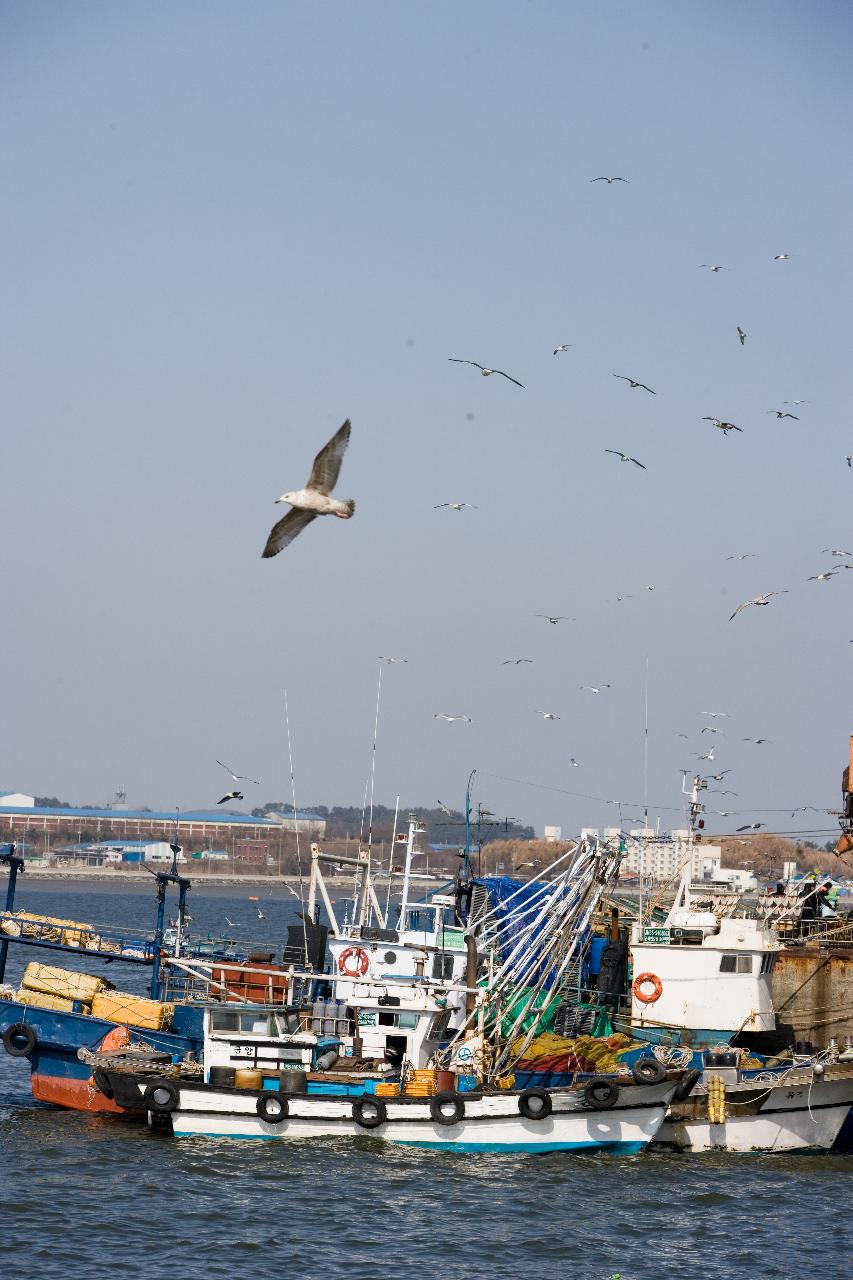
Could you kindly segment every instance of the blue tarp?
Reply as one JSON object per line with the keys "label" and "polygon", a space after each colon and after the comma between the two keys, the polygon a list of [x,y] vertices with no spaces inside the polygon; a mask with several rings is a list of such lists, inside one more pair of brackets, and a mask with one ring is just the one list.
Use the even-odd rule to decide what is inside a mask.
{"label": "blue tarp", "polygon": [[[509,957],[521,936],[534,921],[549,895],[554,892],[554,886],[538,881],[520,881],[504,876],[490,876],[475,879],[474,883],[483,887],[487,891],[496,922],[501,931],[499,950],[504,962]],[[545,964],[533,966],[527,970],[531,948],[536,955],[537,944],[534,936],[517,958],[519,969],[524,964],[523,985],[531,985],[541,978]],[[557,975],[552,969],[546,976],[544,985],[546,989],[551,987]],[[579,955],[585,950],[590,932],[588,928],[582,936]],[[563,886],[559,893],[564,899],[570,897],[573,891],[570,886]],[[543,961],[550,962],[550,956],[543,956]]]}

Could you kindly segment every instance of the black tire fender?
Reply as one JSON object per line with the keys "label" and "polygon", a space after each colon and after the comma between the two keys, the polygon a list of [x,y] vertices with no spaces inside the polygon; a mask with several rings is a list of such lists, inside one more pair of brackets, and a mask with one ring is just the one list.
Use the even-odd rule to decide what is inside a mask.
{"label": "black tire fender", "polygon": [[619,1087],[611,1080],[605,1077],[595,1077],[587,1082],[583,1089],[583,1098],[586,1105],[591,1108],[598,1110],[607,1110],[613,1107],[619,1098]]}
{"label": "black tire fender", "polygon": [[355,1122],[362,1128],[372,1130],[384,1124],[387,1118],[387,1108],[383,1099],[374,1095],[365,1094],[354,1100],[352,1106],[352,1115]]}
{"label": "black tire fender", "polygon": [[[440,1125],[447,1126],[457,1124],[464,1118],[465,1112],[464,1100],[457,1094],[451,1091],[441,1091],[430,1098],[430,1113],[434,1122]],[[446,1108],[451,1108],[450,1112]]]}
{"label": "black tire fender", "polygon": [[701,1077],[702,1073],[700,1069],[696,1068],[689,1069],[679,1084],[673,1097],[673,1101],[678,1102],[684,1101],[690,1094]]}
{"label": "black tire fender", "polygon": [[648,1085],[660,1083],[666,1078],[667,1068],[654,1057],[641,1057],[634,1062],[631,1068],[632,1075],[635,1083]]}
{"label": "black tire fender", "polygon": [[288,1100],[278,1092],[270,1091],[260,1094],[256,1102],[256,1111],[260,1118],[270,1124],[278,1124],[283,1122],[288,1118],[289,1110]]}
{"label": "black tire fender", "polygon": [[535,1087],[523,1091],[518,1098],[518,1108],[521,1115],[529,1120],[543,1120],[551,1115],[553,1107],[551,1095],[545,1090]]}
{"label": "black tire fender", "polygon": [[9,1026],[3,1033],[2,1042],[6,1053],[13,1057],[25,1057],[30,1055],[36,1047],[37,1039],[34,1029],[26,1023],[17,1023]]}
{"label": "black tire fender", "polygon": [[143,1097],[143,1104],[146,1109],[156,1114],[170,1114],[175,1111],[179,1103],[179,1091],[173,1083],[167,1080],[158,1080],[151,1083],[146,1087]]}
{"label": "black tire fender", "polygon": [[94,1087],[109,1100],[114,1100],[114,1092],[105,1069],[101,1067],[96,1067],[93,1072],[92,1077]]}

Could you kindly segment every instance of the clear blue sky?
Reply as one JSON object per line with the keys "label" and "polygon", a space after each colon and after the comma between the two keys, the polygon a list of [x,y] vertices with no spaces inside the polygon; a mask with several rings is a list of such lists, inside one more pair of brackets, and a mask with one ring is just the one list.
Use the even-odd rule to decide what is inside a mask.
{"label": "clear blue sky", "polygon": [[[571,830],[614,820],[613,807],[544,787],[625,800],[628,817],[643,798],[644,670],[649,657],[649,797],[653,819],[678,823],[680,773],[711,742],[737,796],[715,798],[750,822],[779,807],[836,805],[852,716],[853,571],[808,583],[833,561],[821,548],[853,549],[850,386],[851,10],[844,4],[515,3],[422,4],[4,3],[0,11],[2,202],[2,717],[0,787],[101,803],[123,784],[131,804],[209,806],[226,782],[215,756],[262,780],[246,802],[290,797],[283,696],[288,689],[298,803],[361,803],[370,769],[378,653],[408,657],[383,673],[376,799],[460,804],[469,769],[479,769],[477,798],[495,812]],[[259,558],[281,492],[305,482],[315,451],[348,415],[354,431],[337,493],[359,503],[352,522],[318,521],[275,560]],[[507,369],[526,389],[447,361],[451,355]],[[790,593],[728,621],[737,602],[782,587]],[[826,817],[766,815],[774,829],[832,825]],[[731,419],[744,431],[723,436],[702,415]],[[799,398],[798,423],[766,413]],[[468,713],[471,725],[436,722],[437,711]],[[624,449],[648,466],[623,465],[604,448]],[[614,372],[646,381],[658,395],[630,389]],[[460,513],[432,508],[449,499],[477,504]],[[563,613],[576,620],[550,627],[536,612]],[[590,183],[598,174],[625,175],[630,184]],[[729,711],[730,720],[703,721],[703,709]],[[708,830],[731,830],[735,820],[711,817]]]}

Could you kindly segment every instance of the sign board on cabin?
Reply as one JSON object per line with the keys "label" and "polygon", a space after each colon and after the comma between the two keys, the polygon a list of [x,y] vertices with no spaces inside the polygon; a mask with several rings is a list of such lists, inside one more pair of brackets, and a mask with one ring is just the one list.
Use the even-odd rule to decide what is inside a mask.
{"label": "sign board on cabin", "polygon": [[670,929],[667,927],[644,927],[643,932],[642,939],[644,943],[653,943],[668,944],[670,941]]}

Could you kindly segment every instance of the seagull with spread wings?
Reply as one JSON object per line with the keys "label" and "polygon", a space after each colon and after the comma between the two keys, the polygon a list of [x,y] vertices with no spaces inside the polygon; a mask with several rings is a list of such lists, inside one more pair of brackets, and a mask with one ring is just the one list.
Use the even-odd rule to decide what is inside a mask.
{"label": "seagull with spread wings", "polygon": [[519,658],[504,660],[501,665],[518,665],[527,663],[532,664],[533,660],[523,657]]}
{"label": "seagull with spread wings", "polygon": [[800,418],[786,411],[778,409],[767,411],[770,414],[774,414],[778,419],[789,418],[796,421],[800,421]]}
{"label": "seagull with spread wings", "polygon": [[595,694],[599,694],[602,690],[611,688],[611,684],[603,684],[600,686],[580,686],[581,690],[591,691]]}
{"label": "seagull with spread wings", "polygon": [[635,458],[621,451],[607,448],[604,451],[619,457],[621,462],[632,463],[645,470],[647,467]]}
{"label": "seagull with spread wings", "polygon": [[758,830],[764,827],[765,824],[761,823],[750,823],[752,824],[747,824],[736,829],[738,833],[747,831]]}
{"label": "seagull with spread wings", "polygon": [[232,800],[243,800],[243,795],[240,791],[236,790],[228,793],[219,800],[216,804],[220,805]]}
{"label": "seagull with spread wings", "polygon": [[482,376],[486,377],[493,374],[497,374],[504,377],[511,382],[523,389],[524,385],[507,373],[498,369],[481,365],[471,360],[451,357],[447,359],[451,362],[464,363],[477,368],[481,371]]}
{"label": "seagull with spread wings", "polygon": [[568,352],[570,348],[571,344],[561,344],[554,348],[553,355],[564,352]]}
{"label": "seagull with spread wings", "polygon": [[599,176],[589,181],[592,183],[599,181],[604,181],[609,185],[615,182],[627,183],[630,181],[623,177],[615,176]]}
{"label": "seagull with spread wings", "polygon": [[811,575],[807,580],[812,581],[827,581],[838,572],[837,568],[825,572],[819,573],[815,575]]}
{"label": "seagull with spread wings", "polygon": [[440,504],[434,504],[433,509],[449,508],[456,511],[460,511],[467,508],[470,509],[477,509],[474,505],[466,502],[445,502]]}
{"label": "seagull with spread wings", "polygon": [[275,502],[288,502],[292,509],[272,527],[261,558],[273,557],[292,542],[301,531],[319,515],[333,515],[343,519],[351,518],[355,509],[355,501],[351,499],[341,501],[330,497],[338,479],[344,455],[350,438],[351,423],[348,418],[315,457],[310,477],[304,489],[284,493]]}
{"label": "seagull with spread wings", "polygon": [[543,711],[537,709],[535,713],[542,716],[544,720],[549,720],[551,721],[560,719],[560,716],[556,713],[549,711]]}
{"label": "seagull with spread wings", "polygon": [[723,270],[730,270],[729,268],[716,264],[699,264],[699,269],[705,268],[710,270],[712,272],[719,272]]}
{"label": "seagull with spread wings", "polygon": [[793,255],[789,253],[782,253],[774,256],[774,261],[786,261],[791,259]]}
{"label": "seagull with spread wings", "polygon": [[559,615],[551,615],[537,614],[533,616],[539,617],[544,619],[553,625],[557,625],[561,621],[570,620],[567,616]]}
{"label": "seagull with spread wings", "polygon": [[740,326],[737,326],[737,334],[741,345],[743,346],[748,335]]}
{"label": "seagull with spread wings", "polygon": [[658,394],[646,385],[625,375],[614,375],[613,376],[618,379],[623,380],[629,383],[631,389],[644,389],[651,394]]}
{"label": "seagull with spread wings", "polygon": [[378,655],[378,659],[386,664],[386,665],[402,663],[404,664],[408,662],[408,659],[401,657]]}
{"label": "seagull with spread wings", "polygon": [[783,594],[787,593],[787,588],[780,591],[773,591],[755,597],[738,605],[729,620],[733,620],[740,612],[751,606],[765,606],[769,604],[771,598],[779,594]]}
{"label": "seagull with spread wings", "polygon": [[703,416],[702,420],[711,421],[715,427],[723,431],[724,435],[727,435],[729,431],[734,430],[742,433],[742,428],[730,422],[724,420],[720,420],[709,416]]}
{"label": "seagull with spread wings", "polygon": [[217,759],[215,762],[228,772],[234,782],[247,781],[252,783],[256,786],[261,784],[256,780],[244,775],[238,775],[225,763]]}
{"label": "seagull with spread wings", "polygon": [[751,558],[759,558],[756,553],[739,553],[724,557],[728,561],[735,560],[742,561]]}
{"label": "seagull with spread wings", "polygon": [[447,722],[451,722],[460,721],[470,723],[471,721],[471,717],[467,715],[461,714],[435,713],[433,718],[441,719]]}

